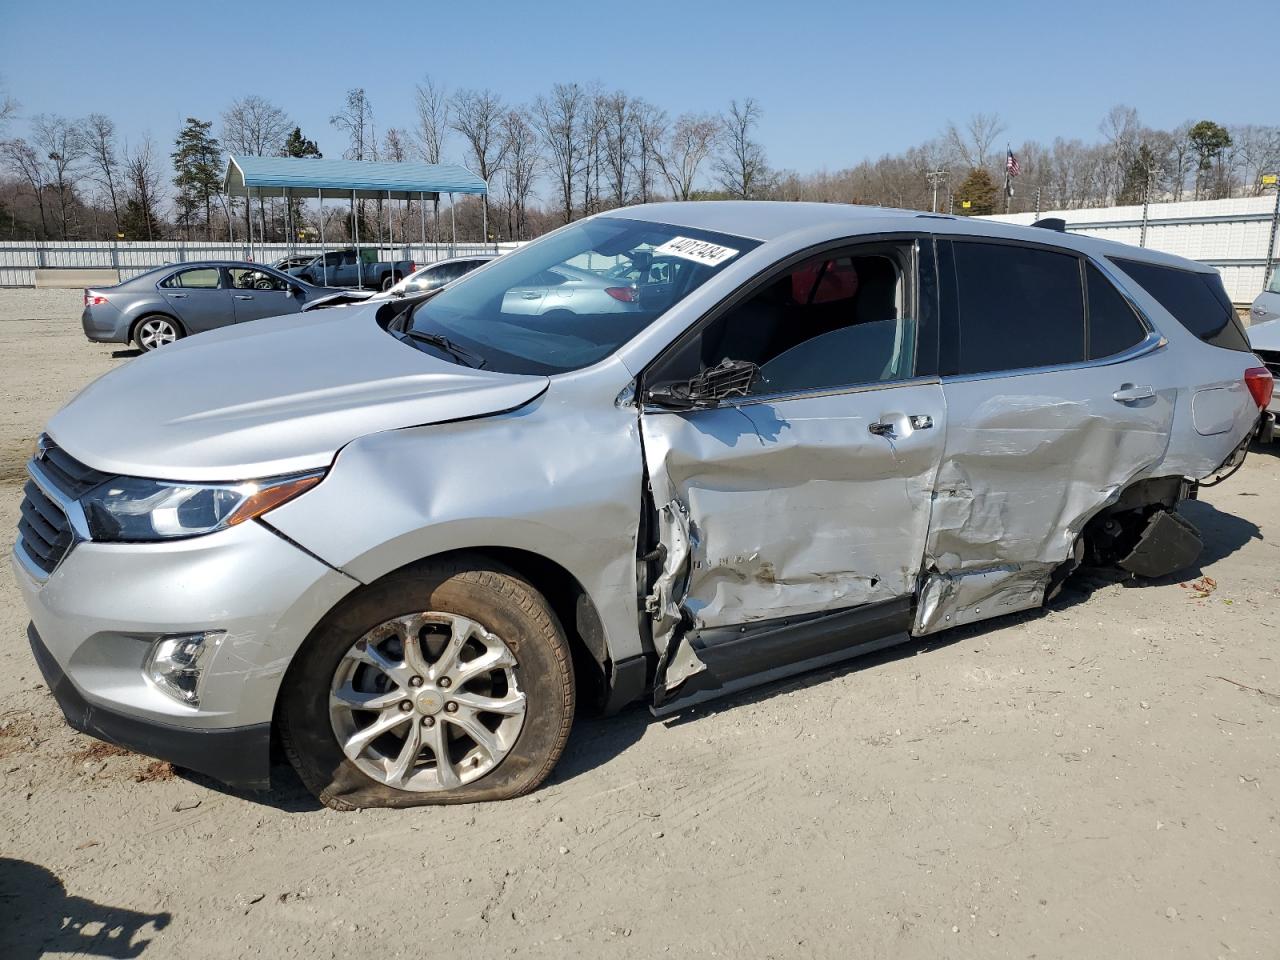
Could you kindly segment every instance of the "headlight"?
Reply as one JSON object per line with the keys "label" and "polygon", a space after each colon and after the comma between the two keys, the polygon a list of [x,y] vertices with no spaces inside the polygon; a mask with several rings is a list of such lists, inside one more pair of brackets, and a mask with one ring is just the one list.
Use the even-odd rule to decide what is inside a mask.
{"label": "headlight", "polygon": [[257,517],[295,497],[320,481],[322,472],[233,484],[181,484],[129,477],[113,478],[86,494],[81,501],[94,541],[149,541],[189,537],[210,533]]}

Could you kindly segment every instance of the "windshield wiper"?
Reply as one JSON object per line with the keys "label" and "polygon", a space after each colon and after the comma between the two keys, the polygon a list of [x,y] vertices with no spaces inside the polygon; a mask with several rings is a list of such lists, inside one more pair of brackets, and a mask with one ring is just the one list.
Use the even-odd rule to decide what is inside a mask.
{"label": "windshield wiper", "polygon": [[455,344],[443,335],[420,331],[410,328],[403,332],[403,337],[435,347],[444,351],[466,366],[479,369],[484,366],[485,360],[474,353]]}

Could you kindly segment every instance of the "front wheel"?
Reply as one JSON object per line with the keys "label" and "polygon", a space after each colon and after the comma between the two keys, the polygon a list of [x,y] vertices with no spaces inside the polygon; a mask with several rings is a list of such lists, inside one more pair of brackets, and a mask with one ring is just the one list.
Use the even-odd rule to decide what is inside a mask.
{"label": "front wheel", "polygon": [[142,319],[135,328],[134,341],[137,347],[144,352],[148,352],[175,341],[181,337],[182,333],[176,322],[166,317],[160,316],[150,316]]}
{"label": "front wheel", "polygon": [[278,716],[282,744],[302,781],[322,802],[333,808],[394,807],[504,799],[530,792],[547,777],[563,750],[574,715],[574,678],[568,645],[559,623],[541,595],[525,581],[498,567],[429,563],[387,576],[344,603],[315,630],[286,675]]}

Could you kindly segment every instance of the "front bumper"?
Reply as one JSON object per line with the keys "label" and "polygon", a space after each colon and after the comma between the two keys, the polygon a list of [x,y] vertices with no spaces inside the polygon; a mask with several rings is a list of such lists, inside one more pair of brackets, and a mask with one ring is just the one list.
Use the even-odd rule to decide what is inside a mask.
{"label": "front bumper", "polygon": [[[32,619],[33,649],[62,706],[70,724],[86,732],[240,785],[259,781],[266,768],[267,741],[277,693],[289,663],[312,628],[357,582],[324,564],[254,521],[186,540],[148,544],[76,543],[49,576],[43,578],[24,561],[22,540],[15,546],[13,571]],[[144,663],[157,637],[205,630],[225,631],[225,636],[202,670],[199,707],[178,702],[147,678]]]}
{"label": "front bumper", "polygon": [[269,771],[271,727],[269,723],[218,729],[192,729],[146,720],[93,705],[77,688],[61,669],[32,624],[28,628],[28,637],[34,658],[69,725],[80,732],[212,777],[235,787],[263,790],[269,786]]}

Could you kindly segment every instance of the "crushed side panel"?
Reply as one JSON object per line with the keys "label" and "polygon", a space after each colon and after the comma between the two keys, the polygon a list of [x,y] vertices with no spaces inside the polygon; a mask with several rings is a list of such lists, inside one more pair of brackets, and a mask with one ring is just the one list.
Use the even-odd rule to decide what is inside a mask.
{"label": "crushed side panel", "polygon": [[913,631],[918,636],[987,617],[1039,606],[1054,570],[1074,553],[1075,542],[1088,519],[1117,499],[1124,486],[1158,468],[1167,448],[1174,407],[1174,390],[1161,391],[1144,405],[1120,405],[1109,396],[1123,379],[1135,379],[1137,363],[1000,379],[948,382],[946,388],[950,421],[944,456],[939,470],[925,562],[926,573]]}

